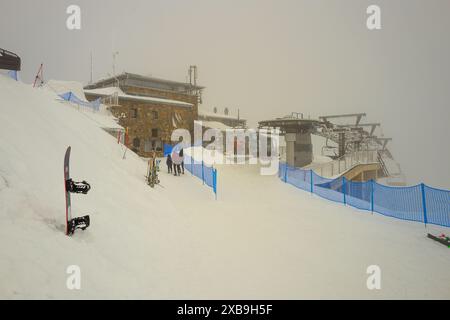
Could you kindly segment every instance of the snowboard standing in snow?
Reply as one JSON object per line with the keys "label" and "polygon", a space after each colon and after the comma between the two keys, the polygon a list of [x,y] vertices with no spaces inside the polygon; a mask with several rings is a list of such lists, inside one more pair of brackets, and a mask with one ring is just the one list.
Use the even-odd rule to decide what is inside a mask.
{"label": "snowboard standing in snow", "polygon": [[76,229],[80,229],[85,230],[90,224],[90,218],[88,215],[83,217],[72,218],[71,213],[71,200],[70,193],[87,194],[91,188],[89,184],[85,181],[81,182],[74,182],[70,177],[70,171],[69,171],[71,147],[69,146],[67,149],[64,160],[64,175],[65,191],[66,213],[66,235],[70,236],[74,233]]}

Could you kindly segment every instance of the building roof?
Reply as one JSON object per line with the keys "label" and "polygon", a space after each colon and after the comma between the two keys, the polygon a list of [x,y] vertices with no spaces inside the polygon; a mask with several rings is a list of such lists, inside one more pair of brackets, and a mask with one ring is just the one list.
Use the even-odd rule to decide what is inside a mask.
{"label": "building roof", "polygon": [[202,110],[199,109],[199,115],[205,117],[217,119],[222,119],[235,120],[244,121],[246,120],[242,118],[238,118],[237,116],[221,114],[211,112]]}
{"label": "building roof", "polygon": [[125,72],[121,74],[114,77],[111,77],[104,79],[98,81],[85,87],[85,89],[92,89],[100,87],[105,84],[119,80],[119,81],[134,80],[141,81],[139,82],[155,83],[172,87],[182,87],[187,89],[198,90],[205,89],[201,86],[195,86],[188,83],[170,80],[147,76],[146,76]]}
{"label": "building roof", "polygon": [[203,128],[204,127],[210,128],[214,129],[223,130],[234,129],[231,127],[226,125],[221,122],[213,121],[202,121]]}
{"label": "building roof", "polygon": [[107,97],[116,94],[118,95],[119,99],[138,101],[145,102],[151,102],[155,103],[171,105],[185,107],[193,107],[193,104],[181,101],[168,99],[150,97],[146,96],[138,96],[125,94],[120,88],[114,87],[105,87],[107,88],[91,89],[85,89],[84,92],[85,94],[92,95],[100,97]]}

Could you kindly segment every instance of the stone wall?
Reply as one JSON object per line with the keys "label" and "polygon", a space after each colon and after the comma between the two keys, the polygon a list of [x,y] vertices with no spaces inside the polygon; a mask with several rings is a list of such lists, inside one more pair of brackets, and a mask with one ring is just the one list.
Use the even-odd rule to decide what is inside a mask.
{"label": "stone wall", "polygon": [[176,129],[173,124],[173,119],[175,119],[177,127],[187,129],[191,132],[192,137],[193,131],[194,116],[192,108],[167,105],[119,99],[119,106],[111,106],[110,109],[114,116],[120,119],[119,124],[125,128],[128,128],[128,144],[129,148],[141,156],[148,157],[154,146],[157,150],[158,156],[162,156],[162,147],[164,143],[170,144],[172,132]]}
{"label": "stone wall", "polygon": [[166,99],[182,101],[183,102],[190,103],[194,105],[193,110],[195,120],[198,119],[198,97],[195,95],[190,95],[182,93],[168,91],[142,87],[121,86],[121,88],[126,94],[142,96],[146,96]]}
{"label": "stone wall", "polygon": [[[186,129],[190,131],[192,138],[194,129],[194,120],[196,120],[196,116],[192,107],[185,107],[154,102],[141,101],[119,98],[119,104],[110,106],[109,109],[115,117],[119,119],[119,124],[126,129],[128,127],[128,147],[141,156],[145,157],[149,157],[154,146],[158,156],[163,156],[163,145],[172,143],[171,138],[172,132],[176,129]],[[90,101],[97,99],[98,95],[86,94],[86,98]],[[176,127],[173,125],[175,120]]]}

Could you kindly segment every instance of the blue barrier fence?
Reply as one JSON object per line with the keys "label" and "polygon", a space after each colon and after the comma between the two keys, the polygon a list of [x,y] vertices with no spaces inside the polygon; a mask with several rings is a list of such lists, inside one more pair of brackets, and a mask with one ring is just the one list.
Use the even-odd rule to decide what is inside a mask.
{"label": "blue barrier fence", "polygon": [[164,157],[168,157],[167,156],[172,154],[173,148],[173,146],[168,144],[164,144],[163,149]]}
{"label": "blue barrier fence", "polygon": [[207,165],[202,161],[197,161],[187,155],[184,155],[185,164],[185,168],[193,175],[197,177],[202,180],[204,184],[212,188],[217,200],[217,169]]}
{"label": "blue barrier fence", "polygon": [[13,79],[13,80],[18,81],[18,72],[16,70],[12,70],[8,72],[8,76]]}
{"label": "blue barrier fence", "polygon": [[101,98],[91,102],[87,102],[80,99],[72,92],[68,92],[63,94],[59,95],[59,97],[66,101],[68,101],[76,104],[94,109],[95,111],[99,111],[101,103]]}
{"label": "blue barrier fence", "polygon": [[399,219],[420,222],[427,224],[432,224],[441,226],[450,227],[450,191],[433,188],[424,184],[408,187],[392,187],[379,184],[372,180],[365,182],[348,181],[345,177],[340,177],[336,179],[328,179],[320,176],[311,170],[305,170],[288,166],[281,162],[279,170],[279,178],[285,182],[303,190],[316,194],[326,199],[348,205],[363,210],[379,213],[383,215]]}

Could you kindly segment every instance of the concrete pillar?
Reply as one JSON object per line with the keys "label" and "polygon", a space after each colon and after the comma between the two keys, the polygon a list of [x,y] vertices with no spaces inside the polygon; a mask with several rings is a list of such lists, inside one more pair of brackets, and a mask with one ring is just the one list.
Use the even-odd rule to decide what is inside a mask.
{"label": "concrete pillar", "polygon": [[339,134],[339,145],[338,143],[339,149],[339,158],[343,157],[345,154],[345,145],[346,143],[345,138],[345,134],[346,133],[342,132],[340,133]]}
{"label": "concrete pillar", "polygon": [[311,133],[286,133],[286,160],[289,166],[298,167],[303,167],[310,164],[312,162],[313,158],[311,137]]}
{"label": "concrete pillar", "polygon": [[285,139],[286,143],[286,161],[288,165],[288,166],[295,167],[295,148],[296,134],[294,133],[286,133]]}

